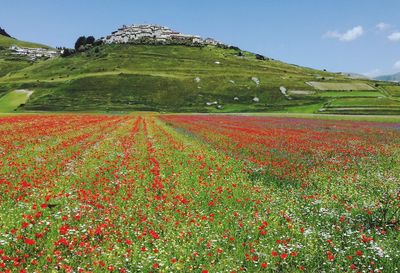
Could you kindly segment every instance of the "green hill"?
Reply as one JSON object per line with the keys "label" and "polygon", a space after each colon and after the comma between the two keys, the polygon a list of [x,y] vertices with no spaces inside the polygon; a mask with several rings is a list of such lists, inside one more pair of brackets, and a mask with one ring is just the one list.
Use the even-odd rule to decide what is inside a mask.
{"label": "green hill", "polygon": [[[26,89],[35,91],[23,107],[19,107],[18,111],[128,111],[141,110],[175,112],[256,112],[265,111],[294,112],[365,113],[374,114],[378,113],[395,114],[400,112],[400,102],[380,87],[375,86],[376,82],[361,79],[357,80],[350,79],[340,74],[325,72],[297,66],[270,59],[260,60],[252,53],[212,46],[198,47],[171,45],[144,45],[112,44],[95,47],[85,52],[76,54],[69,57],[43,60],[30,64],[16,62],[14,67],[0,73],[0,96],[17,89]],[[372,108],[356,103],[352,106],[345,103],[360,98],[369,98]],[[0,64],[6,61],[0,57]],[[384,97],[384,101],[375,98]],[[340,100],[347,100],[344,104]]]}
{"label": "green hill", "polygon": [[26,47],[33,48],[44,48],[49,49],[50,47],[44,45],[28,42],[22,41],[9,37],[0,34],[0,78],[8,74],[8,73],[20,70],[31,65],[31,62],[26,58],[22,56],[17,56],[11,53],[12,52],[8,49],[12,46]]}
{"label": "green hill", "polygon": [[35,48],[51,48],[48,46],[36,43],[21,41],[14,38],[1,35],[0,36],[0,47],[7,48],[13,45],[24,47]]}

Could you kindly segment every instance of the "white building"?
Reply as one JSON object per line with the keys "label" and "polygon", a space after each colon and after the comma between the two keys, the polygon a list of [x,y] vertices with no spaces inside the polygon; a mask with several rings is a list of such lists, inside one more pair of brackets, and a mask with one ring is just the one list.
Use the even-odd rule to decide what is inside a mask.
{"label": "white building", "polygon": [[28,57],[30,60],[35,61],[36,59],[43,58],[54,58],[60,55],[60,53],[58,50],[54,50],[42,48],[33,48],[21,47],[14,45],[9,48],[12,52],[13,55],[24,56]]}

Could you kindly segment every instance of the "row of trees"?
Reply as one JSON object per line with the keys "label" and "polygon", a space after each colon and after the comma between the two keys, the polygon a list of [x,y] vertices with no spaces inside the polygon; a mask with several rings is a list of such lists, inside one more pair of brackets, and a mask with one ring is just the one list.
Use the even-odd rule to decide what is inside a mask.
{"label": "row of trees", "polygon": [[101,40],[97,40],[92,36],[87,36],[89,37],[84,36],[80,36],[75,43],[75,50],[79,52],[82,52],[87,50],[94,46],[98,46],[102,44],[104,42]]}
{"label": "row of trees", "polygon": [[61,48],[62,52],[61,56],[63,57],[67,57],[72,55],[78,52],[84,52],[92,47],[101,45],[104,42],[101,40],[96,40],[94,36],[87,36],[89,37],[84,36],[80,36],[76,41],[73,49],[71,48]]}

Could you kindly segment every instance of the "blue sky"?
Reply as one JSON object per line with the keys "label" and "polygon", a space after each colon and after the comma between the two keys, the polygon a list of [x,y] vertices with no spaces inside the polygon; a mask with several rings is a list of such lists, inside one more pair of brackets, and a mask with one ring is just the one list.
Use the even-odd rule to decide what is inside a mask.
{"label": "blue sky", "polygon": [[0,12],[0,25],[15,37],[24,40],[39,42],[54,46],[72,46],[79,35],[105,36],[123,24],[142,23],[154,23],[168,26],[180,32],[214,38],[241,48],[287,62],[315,68],[375,75],[400,72],[400,0],[245,0],[194,0],[144,0],[140,1],[130,0],[70,0],[66,1],[54,0],[22,0],[16,1],[4,0]]}

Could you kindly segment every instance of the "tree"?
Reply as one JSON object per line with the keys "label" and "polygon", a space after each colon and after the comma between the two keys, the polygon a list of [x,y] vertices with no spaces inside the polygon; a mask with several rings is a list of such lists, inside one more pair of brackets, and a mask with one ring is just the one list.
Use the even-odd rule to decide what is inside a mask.
{"label": "tree", "polygon": [[240,51],[240,48],[236,46],[229,46],[229,49],[234,49],[232,50]]}
{"label": "tree", "polygon": [[78,51],[81,46],[85,46],[87,41],[87,38],[84,36],[80,36],[77,40],[75,44],[75,50]]}
{"label": "tree", "polygon": [[86,39],[86,44],[91,44],[92,46],[95,42],[95,38],[92,36],[88,36]]}
{"label": "tree", "polygon": [[100,39],[99,39],[94,42],[94,46],[99,46],[103,44],[103,41]]}

